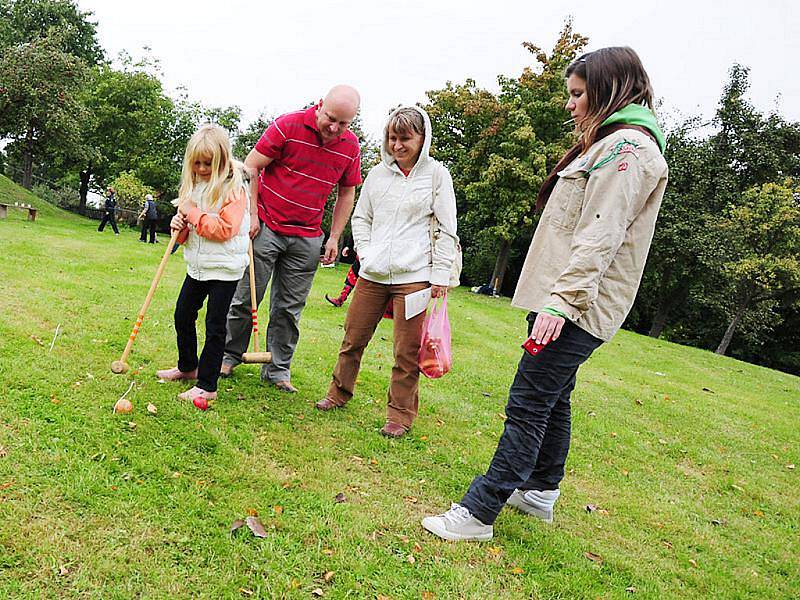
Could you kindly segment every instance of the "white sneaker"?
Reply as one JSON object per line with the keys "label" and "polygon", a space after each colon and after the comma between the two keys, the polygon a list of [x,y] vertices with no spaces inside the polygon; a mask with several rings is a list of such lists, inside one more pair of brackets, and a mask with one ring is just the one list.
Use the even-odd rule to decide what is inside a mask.
{"label": "white sneaker", "polygon": [[540,491],[533,490],[525,491],[517,489],[513,493],[507,500],[507,504],[525,513],[536,517],[548,523],[553,523],[553,511],[554,505],[560,494],[560,490]]}
{"label": "white sneaker", "polygon": [[453,541],[487,541],[493,538],[493,525],[486,525],[473,516],[466,508],[456,503],[452,503],[449,511],[437,516],[425,517],[422,521],[422,526],[430,532],[446,540]]}

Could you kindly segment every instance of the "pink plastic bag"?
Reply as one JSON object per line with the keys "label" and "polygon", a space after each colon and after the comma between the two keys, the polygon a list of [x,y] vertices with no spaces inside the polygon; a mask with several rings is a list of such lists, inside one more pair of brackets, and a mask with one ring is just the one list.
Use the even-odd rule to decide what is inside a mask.
{"label": "pink plastic bag", "polygon": [[425,317],[421,344],[418,356],[418,365],[420,370],[426,377],[434,379],[442,377],[446,373],[450,371],[452,364],[451,335],[446,303],[446,297],[444,297],[439,305],[437,305],[438,298],[434,300],[431,310]]}

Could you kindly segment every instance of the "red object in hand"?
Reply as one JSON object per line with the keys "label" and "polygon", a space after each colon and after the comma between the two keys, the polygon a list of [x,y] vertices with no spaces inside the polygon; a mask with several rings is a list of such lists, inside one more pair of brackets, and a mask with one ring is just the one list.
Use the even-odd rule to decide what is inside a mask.
{"label": "red object in hand", "polygon": [[207,399],[201,396],[198,396],[193,399],[194,406],[203,411],[205,411],[209,408],[209,404]]}
{"label": "red object in hand", "polygon": [[521,347],[532,356],[535,356],[545,348],[545,344],[540,344],[535,342],[534,338],[528,338],[522,345]]}

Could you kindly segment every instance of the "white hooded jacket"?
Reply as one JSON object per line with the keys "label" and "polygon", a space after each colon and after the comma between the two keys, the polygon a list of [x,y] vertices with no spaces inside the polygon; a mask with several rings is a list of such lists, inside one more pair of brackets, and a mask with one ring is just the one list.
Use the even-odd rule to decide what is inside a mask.
{"label": "white hooded jacket", "polygon": [[[406,178],[386,147],[386,128],[381,150],[382,162],[371,169],[364,183],[351,220],[355,248],[361,263],[359,276],[376,283],[385,284],[400,284],[418,282],[429,282],[433,285],[447,286],[456,252],[457,242],[456,201],[451,177],[447,169],[429,155],[432,131],[429,117],[422,108],[414,107],[422,116],[425,126],[425,137],[419,159]],[[434,181],[438,185],[435,195],[433,189]],[[435,216],[435,231],[431,227]]]}

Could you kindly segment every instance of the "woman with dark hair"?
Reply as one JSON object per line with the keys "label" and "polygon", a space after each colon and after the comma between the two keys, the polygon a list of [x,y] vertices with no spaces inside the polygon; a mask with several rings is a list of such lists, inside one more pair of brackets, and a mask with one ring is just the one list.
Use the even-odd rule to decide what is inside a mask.
{"label": "woman with dark hair", "polygon": [[571,424],[570,399],[579,366],[620,328],[634,301],[653,235],[656,219],[667,181],[668,168],[662,155],[665,142],[652,111],[653,94],[649,79],[636,53],[630,48],[612,47],[585,54],[567,67],[568,110],[575,124],[578,141],[548,175],[537,197],[537,208],[544,209],[528,252],[512,304],[528,310],[528,339],[509,393],[504,431],[486,475],[477,476],[460,502],[443,514],[423,519],[423,528],[446,540],[490,540],[493,535],[493,523],[505,504],[551,523],[569,448]]}

